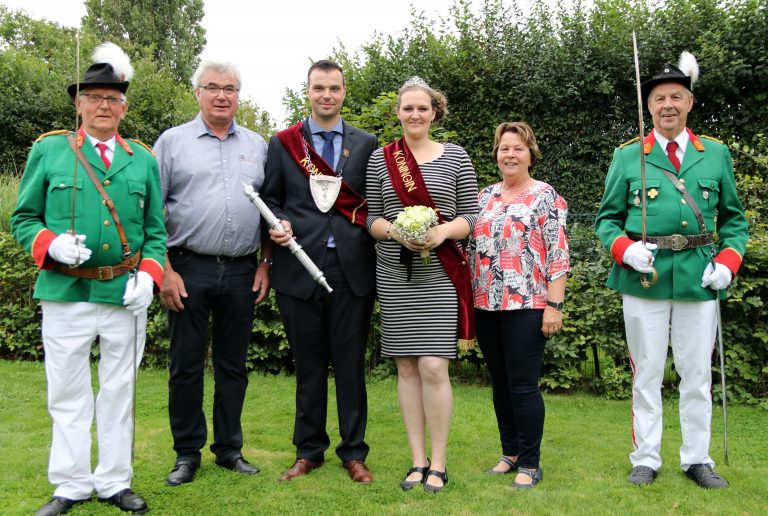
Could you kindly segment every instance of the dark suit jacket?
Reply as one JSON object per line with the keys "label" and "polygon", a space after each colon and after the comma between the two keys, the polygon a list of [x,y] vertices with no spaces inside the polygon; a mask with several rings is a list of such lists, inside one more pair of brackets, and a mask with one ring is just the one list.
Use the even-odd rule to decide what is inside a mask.
{"label": "dark suit jacket", "polygon": [[[346,278],[353,292],[359,296],[370,294],[375,290],[375,257],[374,242],[365,229],[352,223],[333,208],[326,213],[322,213],[316,206],[310,192],[309,181],[296,162],[290,157],[277,136],[273,136],[269,143],[264,182],[260,193],[264,201],[277,217],[291,223],[295,237],[304,250],[319,268],[323,269],[329,235],[333,233],[339,258]],[[369,157],[378,146],[375,136],[343,122],[342,152],[336,170],[341,172],[343,179],[360,195],[365,196],[366,173]],[[273,267],[271,275],[271,286],[278,292],[302,299],[309,299],[317,284],[285,246],[275,246]],[[312,146],[312,139],[305,119],[303,130],[306,141]]]}

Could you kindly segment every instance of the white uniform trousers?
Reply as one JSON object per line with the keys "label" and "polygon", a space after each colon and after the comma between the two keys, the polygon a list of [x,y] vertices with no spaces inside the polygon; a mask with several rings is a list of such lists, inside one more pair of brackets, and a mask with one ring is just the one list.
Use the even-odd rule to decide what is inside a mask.
{"label": "white uniform trousers", "polygon": [[[130,486],[132,475],[131,453],[132,425],[132,382],[135,377],[133,347],[136,346],[136,366],[141,362],[145,341],[146,311],[138,317],[138,345],[135,336],[135,319],[132,312],[121,306],[83,302],[42,301],[42,334],[44,346],[47,383],[48,407],[53,423],[52,438],[48,476],[51,483],[57,486],[54,495],[76,500],[89,498],[94,490],[101,497],[108,497]],[[99,335],[100,360],[98,368],[99,392],[95,402],[98,442],[98,466],[91,474],[91,429],[94,411],[94,402],[89,361],[91,346]]]}
{"label": "white uniform trousers", "polygon": [[691,464],[715,464],[709,455],[712,405],[711,394],[711,362],[717,328],[716,313],[716,301],[682,301],[649,299],[623,294],[623,308],[627,342],[633,371],[633,442],[635,449],[630,458],[633,467],[643,465],[658,471],[662,463],[660,453],[662,430],[662,401],[661,390],[670,336],[675,367],[680,378],[679,391],[679,412],[682,441],[680,452],[681,467],[685,472]]}

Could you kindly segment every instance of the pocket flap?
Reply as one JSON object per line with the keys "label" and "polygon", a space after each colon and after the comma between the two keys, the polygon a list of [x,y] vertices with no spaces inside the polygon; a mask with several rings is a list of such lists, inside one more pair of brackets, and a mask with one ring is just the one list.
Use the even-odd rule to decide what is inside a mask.
{"label": "pocket flap", "polygon": [[[70,176],[52,176],[49,182],[49,186],[50,190],[61,189],[65,189],[72,188],[75,184],[74,177]],[[76,181],[76,187],[79,191],[83,186],[83,177],[78,177]]]}
{"label": "pocket flap", "polygon": [[[653,188],[659,189],[661,182],[659,179],[648,179],[645,181],[646,185],[646,190]],[[639,192],[641,188],[642,184],[642,180],[634,180],[630,182],[630,191],[635,193],[635,191]]]}
{"label": "pocket flap", "polygon": [[145,183],[138,181],[134,181],[130,180],[128,181],[129,193],[132,194],[138,194],[144,196],[146,193],[146,187]]}
{"label": "pocket flap", "polygon": [[698,183],[700,188],[719,192],[719,182],[713,179],[698,179]]}

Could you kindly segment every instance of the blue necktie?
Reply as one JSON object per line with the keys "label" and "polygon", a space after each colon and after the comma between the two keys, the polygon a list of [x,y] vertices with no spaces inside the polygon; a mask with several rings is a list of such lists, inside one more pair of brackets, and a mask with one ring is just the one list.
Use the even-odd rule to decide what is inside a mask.
{"label": "blue necktie", "polygon": [[334,169],[334,149],[333,140],[336,134],[336,131],[324,131],[320,133],[325,140],[322,151],[322,157],[328,164],[333,171]]}

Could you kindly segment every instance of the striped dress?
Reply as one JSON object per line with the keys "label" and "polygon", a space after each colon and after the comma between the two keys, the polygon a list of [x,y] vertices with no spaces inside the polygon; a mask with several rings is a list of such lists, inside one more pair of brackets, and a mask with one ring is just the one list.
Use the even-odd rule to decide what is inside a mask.
{"label": "striped dress", "polygon": [[[412,278],[407,282],[405,266],[399,263],[401,245],[394,240],[380,240],[377,244],[377,292],[381,307],[382,355],[390,357],[415,356],[436,356],[455,359],[457,342],[457,297],[455,289],[435,252],[431,251],[431,263],[424,266],[418,253],[412,255]],[[418,165],[430,194],[446,223],[460,216],[467,221],[471,232],[477,216],[477,179],[471,160],[463,148],[453,144],[444,144],[444,153],[434,161]],[[369,208],[367,223],[369,231],[374,220],[383,217],[391,223],[404,208],[392,187],[386,167],[382,148],[372,154],[368,165],[366,191]]]}

